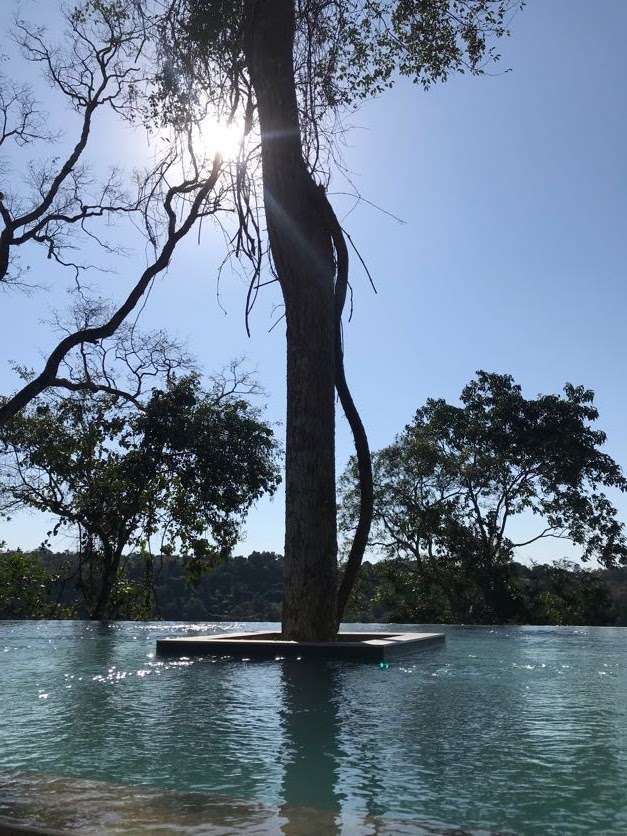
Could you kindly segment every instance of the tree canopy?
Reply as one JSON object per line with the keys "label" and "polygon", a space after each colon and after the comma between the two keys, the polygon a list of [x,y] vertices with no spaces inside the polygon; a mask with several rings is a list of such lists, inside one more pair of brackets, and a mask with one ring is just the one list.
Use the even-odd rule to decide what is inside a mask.
{"label": "tree canopy", "polygon": [[154,389],[141,410],[120,404],[119,399],[105,393],[80,393],[69,396],[49,395],[3,427],[0,436],[3,452],[0,467],[0,502],[5,514],[24,507],[46,512],[59,518],[54,533],[67,525],[78,529],[84,562],[77,581],[83,586],[92,618],[109,615],[109,603],[124,551],[130,548],[149,550],[151,540],[156,537],[160,554],[180,553],[190,572],[195,575],[227,556],[235,545],[248,509],[265,493],[273,493],[278,484],[277,447],[272,431],[249,402],[217,384],[205,393],[197,376],[190,375],[170,381],[165,389]]}
{"label": "tree canopy", "polygon": [[69,618],[75,613],[71,607],[64,607],[53,600],[52,590],[59,577],[58,573],[50,574],[42,565],[36,554],[26,554],[20,551],[3,550],[4,544],[0,543],[0,619],[41,618]]}
{"label": "tree canopy", "polygon": [[[58,367],[70,351],[111,336],[135,307],[156,275],[167,267],[177,245],[199,219],[227,208],[237,220],[229,241],[231,252],[253,264],[246,313],[269,274],[279,282],[285,306],[287,365],[285,588],[282,634],[289,639],[333,639],[361,562],[372,518],[372,482],[368,441],[346,379],[343,358],[342,315],[348,287],[349,259],[344,232],[326,194],[334,151],[334,126],[348,107],[383,91],[403,75],[425,88],[457,71],[482,74],[485,62],[498,58],[492,42],[508,33],[509,18],[519,4],[510,0],[251,0],[206,2],[202,0],[86,0],[68,13],[68,49],[52,50],[37,27],[17,23],[21,46],[28,60],[41,63],[50,79],[80,117],[78,141],[55,162],[43,167],[25,213],[15,190],[0,201],[2,267],[9,269],[19,245],[39,243],[59,264],[66,236],[104,215],[136,218],[150,246],[151,259],[125,298],[107,320],[73,330],[56,345],[41,372],[0,408],[0,420],[7,421],[47,387],[59,385]],[[120,176],[111,176],[96,200],[85,193],[82,160],[96,110],[104,105],[131,119],[175,126],[178,138],[169,154],[139,180],[136,194],[120,197]],[[361,489],[359,518],[352,547],[341,579],[338,574],[335,493],[335,391],[354,435]],[[199,157],[193,142],[206,115],[242,127],[239,155],[227,164],[218,153],[209,165]],[[27,142],[38,120],[29,119],[17,137]],[[18,100],[28,107],[30,92],[23,89]],[[79,278],[84,264],[69,264]],[[0,270],[0,281],[10,276],[7,270]],[[17,135],[5,132],[0,143]],[[50,140],[35,129],[35,138]]]}
{"label": "tree canopy", "polygon": [[[595,559],[607,567],[627,563],[627,547],[623,526],[603,488],[627,491],[627,482],[618,463],[601,450],[606,434],[593,426],[598,417],[591,390],[567,384],[562,395],[542,395],[528,399],[510,375],[481,372],[461,391],[461,406],[450,404],[442,399],[429,399],[393,444],[374,454],[375,509],[372,543],[388,556],[405,560],[438,587],[455,582],[466,586],[469,595],[474,582],[480,586],[496,581],[500,568],[511,561],[515,549],[548,538],[569,541],[578,548],[581,561]],[[350,470],[343,478],[343,519],[345,527],[355,526],[355,494]],[[511,535],[511,521],[521,513],[539,522],[529,535],[518,541]]]}

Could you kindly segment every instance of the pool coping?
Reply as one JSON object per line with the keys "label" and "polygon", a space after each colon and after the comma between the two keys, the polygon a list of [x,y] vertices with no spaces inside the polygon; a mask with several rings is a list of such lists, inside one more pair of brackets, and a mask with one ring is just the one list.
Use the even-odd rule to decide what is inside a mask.
{"label": "pool coping", "polygon": [[337,640],[329,642],[300,642],[283,640],[279,631],[255,631],[197,636],[169,637],[157,639],[157,654],[161,656],[229,656],[241,658],[273,658],[277,659],[309,657],[371,661],[379,662],[412,654],[428,646],[443,643],[446,639],[444,633],[392,632],[379,633],[353,632],[339,633]]}

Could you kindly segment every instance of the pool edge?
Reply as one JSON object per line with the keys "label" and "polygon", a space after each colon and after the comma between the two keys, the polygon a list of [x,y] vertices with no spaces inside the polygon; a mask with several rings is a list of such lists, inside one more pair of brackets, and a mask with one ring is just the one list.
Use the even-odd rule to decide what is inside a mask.
{"label": "pool edge", "polygon": [[427,647],[444,643],[445,633],[417,633],[404,631],[379,633],[340,633],[337,640],[332,642],[298,642],[281,640],[279,632],[255,631],[243,633],[230,633],[200,636],[170,637],[156,639],[157,656],[225,656],[241,658],[306,658],[349,659],[353,661],[381,662],[413,654]]}

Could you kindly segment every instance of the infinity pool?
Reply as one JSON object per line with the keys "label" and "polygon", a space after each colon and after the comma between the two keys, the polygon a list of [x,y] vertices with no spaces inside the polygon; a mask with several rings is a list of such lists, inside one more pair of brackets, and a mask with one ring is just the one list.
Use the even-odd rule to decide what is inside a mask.
{"label": "infinity pool", "polygon": [[[418,834],[422,833],[625,834],[627,824],[627,628],[436,628],[447,633],[446,645],[425,649],[410,660],[380,666],[316,661],[246,661],[203,659],[158,659],[154,653],[157,636],[274,627],[270,625],[207,625],[0,621],[0,819],[77,832],[150,833]],[[389,630],[389,625],[358,625],[350,629]]]}

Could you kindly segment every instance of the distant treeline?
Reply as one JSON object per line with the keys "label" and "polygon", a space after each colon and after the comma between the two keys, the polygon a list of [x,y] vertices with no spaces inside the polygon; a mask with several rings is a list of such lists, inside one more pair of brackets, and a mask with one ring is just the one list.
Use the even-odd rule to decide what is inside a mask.
{"label": "distant treeline", "polygon": [[454,568],[445,573],[440,566],[431,579],[423,566],[419,575],[410,565],[397,560],[386,560],[373,564],[365,562],[351,600],[351,618],[356,621],[404,623],[527,624],[627,626],[627,567],[598,570],[586,570],[569,561],[529,566],[514,561],[486,572],[477,567],[471,577]]}
{"label": "distant treeline", "polygon": [[[413,623],[481,623],[627,625],[627,567],[590,571],[565,561],[550,565],[528,566],[514,562],[484,576],[464,577],[439,572],[431,578],[416,574],[410,566],[396,559],[364,564],[344,620],[359,622]],[[118,617],[194,621],[279,621],[281,617],[282,585],[282,556],[269,552],[252,552],[248,557],[233,557],[192,583],[182,561],[176,557],[152,558],[140,555],[128,557],[117,587]],[[76,586],[78,556],[70,553],[58,554],[45,551],[28,553],[0,552],[0,618],[86,617],[80,589]]]}

